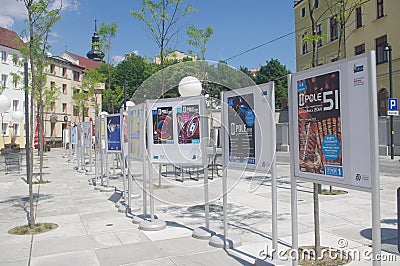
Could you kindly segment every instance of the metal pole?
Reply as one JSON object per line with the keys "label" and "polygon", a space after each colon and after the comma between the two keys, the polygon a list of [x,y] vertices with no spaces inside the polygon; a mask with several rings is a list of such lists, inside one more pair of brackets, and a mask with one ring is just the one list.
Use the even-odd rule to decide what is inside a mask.
{"label": "metal pole", "polygon": [[126,111],[126,79],[124,79],[124,87],[123,85],[124,89],[124,111]]}
{"label": "metal pole", "polygon": [[[389,86],[390,90],[389,93],[389,97],[392,98],[393,96],[393,91],[392,72],[392,47],[389,45],[387,45],[388,49],[389,57]],[[390,136],[391,154],[391,158],[393,161],[394,157],[394,132],[393,119],[393,115],[390,115],[390,130],[391,138]]]}
{"label": "metal pole", "polygon": [[29,125],[30,127],[29,118],[29,99],[28,88],[29,84],[28,77],[28,63],[26,60],[24,63],[24,75],[25,95],[25,140],[26,160],[26,168],[27,182],[30,183],[30,175],[31,177],[30,168],[30,144],[29,137],[30,139],[29,130]]}

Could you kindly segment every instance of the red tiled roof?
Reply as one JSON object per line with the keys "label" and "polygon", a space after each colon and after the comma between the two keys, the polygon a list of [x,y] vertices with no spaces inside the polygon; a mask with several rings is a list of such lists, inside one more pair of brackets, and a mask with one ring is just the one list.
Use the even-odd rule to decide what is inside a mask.
{"label": "red tiled roof", "polygon": [[4,28],[0,26],[0,45],[8,47],[14,49],[18,50],[22,45],[23,43],[21,39],[14,31]]}
{"label": "red tiled roof", "polygon": [[79,60],[79,66],[80,66],[86,69],[91,69],[95,68],[100,67],[101,63],[100,61],[95,61],[78,55],[70,52],[65,52],[67,53]]}

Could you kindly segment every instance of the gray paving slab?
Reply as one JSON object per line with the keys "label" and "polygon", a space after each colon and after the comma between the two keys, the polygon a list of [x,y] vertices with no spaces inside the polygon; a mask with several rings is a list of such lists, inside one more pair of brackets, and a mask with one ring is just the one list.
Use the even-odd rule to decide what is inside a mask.
{"label": "gray paving slab", "polygon": [[52,255],[36,257],[33,257],[31,261],[31,266],[53,265],[62,266],[67,266],[88,265],[95,266],[100,264],[94,251],[95,250],[85,250],[83,251],[71,252],[65,253],[65,252]]}
{"label": "gray paving slab", "polygon": [[123,246],[114,247],[98,249],[95,250],[96,254],[101,265],[109,266],[110,265],[120,265],[139,262],[152,260],[167,257],[151,242],[147,242],[143,243],[139,243],[123,245]]}
{"label": "gray paving slab", "polygon": [[24,260],[29,258],[30,248],[30,242],[10,243],[6,243],[2,242],[0,245],[0,250],[3,252],[0,252],[0,263],[1,265],[3,261],[4,262],[16,260]]}
{"label": "gray paving slab", "polygon": [[190,236],[185,237],[163,240],[159,241],[155,241],[155,244],[160,250],[162,252],[168,256],[172,257],[177,256],[187,255],[195,253],[200,253],[204,252],[215,251],[215,248],[210,246],[207,240],[203,241],[200,241]]}

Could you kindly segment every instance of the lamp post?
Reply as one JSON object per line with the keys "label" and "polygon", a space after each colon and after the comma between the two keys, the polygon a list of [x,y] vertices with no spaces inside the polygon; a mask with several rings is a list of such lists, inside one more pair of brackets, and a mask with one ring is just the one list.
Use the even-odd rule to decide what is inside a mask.
{"label": "lamp post", "polygon": [[[386,42],[384,49],[384,51],[388,53],[389,61],[389,98],[392,98],[393,96],[393,92],[392,73],[392,46],[387,43]],[[390,149],[391,159],[394,159],[394,136],[393,119],[393,115],[390,115]]]}

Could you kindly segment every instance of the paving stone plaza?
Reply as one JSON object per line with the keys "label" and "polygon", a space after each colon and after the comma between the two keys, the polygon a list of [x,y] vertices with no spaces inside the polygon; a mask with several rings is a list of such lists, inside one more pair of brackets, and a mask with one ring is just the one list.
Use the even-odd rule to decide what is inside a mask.
{"label": "paving stone plaza", "polygon": [[[133,216],[141,214],[143,209],[131,214],[117,211],[116,203],[120,202],[123,183],[118,168],[110,180],[110,185],[116,189],[106,193],[95,189],[91,183],[92,176],[74,170],[75,164],[69,162],[62,149],[53,149],[45,154],[44,178],[52,183],[33,186],[36,196],[36,221],[57,223],[59,228],[42,234],[21,236],[8,234],[8,230],[16,226],[26,224],[29,208],[29,197],[24,164],[21,173],[10,173],[0,172],[0,205],[1,213],[0,234],[0,265],[254,265],[256,261],[258,265],[291,265],[290,261],[276,255],[273,261],[267,257],[272,252],[271,225],[271,179],[258,176],[251,178],[250,173],[229,170],[228,175],[228,218],[229,232],[241,236],[242,246],[226,250],[210,246],[209,241],[192,238],[193,229],[204,225],[204,211],[197,207],[203,203],[203,175],[192,179],[186,174],[183,182],[179,181],[164,168],[160,188],[158,181],[157,167],[153,169],[154,181],[155,214],[167,223],[166,229],[154,232],[139,230],[139,225],[132,222]],[[371,198],[369,193],[347,189],[347,194],[334,196],[320,195],[321,245],[327,247],[342,248],[361,255],[349,265],[371,265],[369,258],[371,254]],[[380,157],[382,265],[398,265],[400,258],[397,249],[397,221],[396,190],[399,184],[400,172],[399,158]],[[279,242],[277,255],[290,249],[291,241],[289,153],[277,152],[278,183],[278,230]],[[312,184],[304,182],[298,182],[299,245],[313,245]],[[220,234],[223,229],[221,205],[222,178],[215,173],[214,178],[209,180],[211,206],[210,211],[210,227]],[[134,192],[141,192],[142,175],[140,170],[134,176]],[[254,192],[250,193],[251,181],[258,180],[261,186]],[[133,199],[132,206],[142,206],[142,197]],[[141,162],[135,162],[135,169],[141,169]],[[35,161],[34,172],[39,172]]]}

